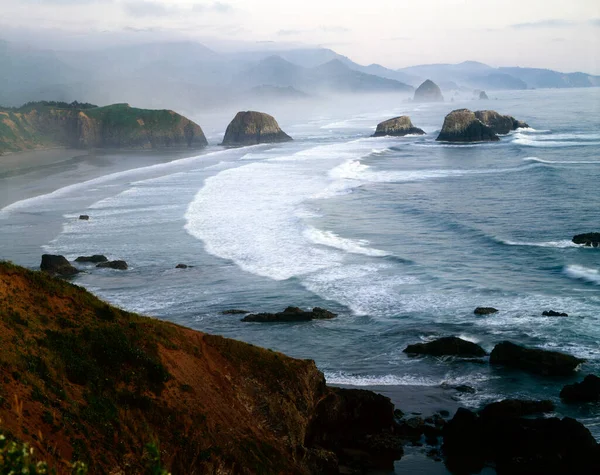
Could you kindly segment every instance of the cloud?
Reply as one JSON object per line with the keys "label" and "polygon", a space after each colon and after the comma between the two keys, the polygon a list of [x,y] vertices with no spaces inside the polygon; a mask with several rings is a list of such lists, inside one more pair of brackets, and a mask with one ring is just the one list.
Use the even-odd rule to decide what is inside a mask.
{"label": "cloud", "polygon": [[[211,3],[194,3],[191,7],[187,7],[176,5],[170,5],[166,2],[151,0],[136,0],[122,3],[124,9],[129,15],[139,17],[158,17],[189,14],[208,13],[219,13],[223,14],[233,11],[233,7],[230,4],[218,1]],[[73,0],[53,0],[56,1],[75,1]],[[84,0],[87,1],[99,1],[97,0]],[[98,0],[101,1],[112,1],[110,0]]]}
{"label": "cloud", "polygon": [[229,4],[218,1],[211,4],[207,4],[199,3],[194,4],[191,11],[198,12],[205,12],[209,11],[221,13],[227,13],[233,10],[233,7]]}
{"label": "cloud", "polygon": [[566,20],[558,19],[549,19],[535,22],[531,22],[514,24],[510,25],[509,28],[516,29],[526,29],[549,28],[559,28],[573,26],[575,23]]}
{"label": "cloud", "polygon": [[299,30],[289,29],[285,29],[277,31],[277,36],[295,36],[310,33],[333,33],[335,34],[346,33],[350,31],[348,28],[337,26],[322,26],[314,28]]}

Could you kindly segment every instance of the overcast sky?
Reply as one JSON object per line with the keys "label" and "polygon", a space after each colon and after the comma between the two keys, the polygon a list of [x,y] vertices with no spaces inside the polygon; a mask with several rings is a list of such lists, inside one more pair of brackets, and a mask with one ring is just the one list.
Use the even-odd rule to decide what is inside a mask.
{"label": "overcast sky", "polygon": [[240,42],[247,42],[246,47],[258,48],[276,43],[328,47],[362,64],[377,63],[394,68],[417,64],[477,60],[496,66],[512,66],[545,67],[568,72],[579,70],[600,75],[600,0],[420,0],[416,1],[388,0],[361,1],[349,0],[168,0],[0,0],[0,37],[8,39],[25,38],[32,43],[74,48],[93,44],[138,41],[143,42],[182,39],[197,39],[217,48],[239,47]]}

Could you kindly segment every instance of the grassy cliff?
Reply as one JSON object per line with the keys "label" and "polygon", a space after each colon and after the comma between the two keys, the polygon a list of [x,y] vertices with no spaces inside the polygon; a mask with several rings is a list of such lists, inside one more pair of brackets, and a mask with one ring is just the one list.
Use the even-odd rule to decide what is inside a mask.
{"label": "grassy cliff", "polygon": [[[81,461],[90,467],[90,473],[147,473],[148,447],[160,447],[159,455],[165,467],[174,474],[225,473],[283,473],[288,474],[337,473],[345,445],[387,438],[393,424],[393,405],[385,398],[370,392],[329,389],[313,361],[292,359],[285,355],[233,340],[201,333],[173,324],[129,313],[108,305],[81,288],[39,272],[33,272],[6,262],[0,263],[0,434],[35,448],[38,455],[61,473],[70,473],[70,462]],[[386,465],[399,456],[396,449],[392,455],[384,454]],[[352,446],[355,453],[369,449]]]}
{"label": "grassy cliff", "polygon": [[198,125],[173,111],[165,110],[150,110],[133,108],[126,104],[118,104],[102,107],[97,107],[90,104],[45,102],[27,104],[20,108],[0,108],[0,153],[8,151],[19,151],[60,146],[86,149],[99,148],[144,149],[170,147],[204,147],[207,142],[202,130]]}

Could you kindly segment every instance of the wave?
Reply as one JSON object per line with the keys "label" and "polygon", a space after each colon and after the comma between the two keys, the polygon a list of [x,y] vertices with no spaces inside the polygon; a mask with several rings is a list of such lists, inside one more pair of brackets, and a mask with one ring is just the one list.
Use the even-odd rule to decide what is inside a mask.
{"label": "wave", "polygon": [[324,372],[327,383],[340,385],[366,387],[367,386],[439,386],[442,382],[428,378],[417,376],[406,375],[402,376],[388,374],[380,376],[362,375],[354,375],[341,372]]}
{"label": "wave", "polygon": [[519,132],[512,134],[513,139],[512,143],[519,145],[542,148],[563,147],[588,146],[592,145],[595,146],[600,145],[600,134],[572,134],[568,133],[558,134],[536,134],[532,135]]}
{"label": "wave", "polygon": [[557,248],[561,249],[568,248],[583,248],[586,246],[576,244],[569,240],[548,241],[538,242],[517,241],[503,240],[498,240],[503,244],[514,246],[530,246],[534,247]]}
{"label": "wave", "polygon": [[566,266],[564,270],[565,274],[572,278],[589,282],[600,285],[600,271],[597,269],[593,269],[578,265],[570,265]]}
{"label": "wave", "polygon": [[313,227],[309,227],[304,232],[304,236],[316,244],[327,246],[342,250],[350,253],[368,255],[366,256],[381,257],[389,255],[384,251],[367,247],[369,242],[365,240],[354,240],[346,238],[343,238],[331,231],[324,231]]}
{"label": "wave", "polygon": [[600,160],[573,161],[565,160],[547,160],[541,159],[537,157],[526,157],[522,160],[552,165],[555,164],[600,164]]}

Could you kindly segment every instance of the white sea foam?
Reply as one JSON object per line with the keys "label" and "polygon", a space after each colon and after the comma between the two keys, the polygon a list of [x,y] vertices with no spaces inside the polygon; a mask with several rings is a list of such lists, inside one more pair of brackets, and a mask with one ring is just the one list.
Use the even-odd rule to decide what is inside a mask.
{"label": "white sea foam", "polygon": [[325,231],[309,226],[304,232],[304,236],[316,244],[330,247],[342,250],[350,253],[361,254],[369,256],[387,256],[388,254],[384,251],[368,247],[369,242],[365,240],[354,240],[346,238],[343,238],[331,231]]}
{"label": "white sea foam", "polygon": [[391,375],[391,374],[379,376],[367,375],[354,375],[341,372],[325,372],[325,376],[327,383],[332,384],[363,387],[370,386],[439,386],[441,382],[429,378],[410,375]]}
{"label": "white sea foam", "polygon": [[516,246],[529,246],[536,247],[557,248],[561,249],[568,248],[580,248],[585,246],[576,244],[569,240],[548,241],[540,242],[514,241],[508,240],[501,240],[501,242],[507,245]]}
{"label": "white sea foam", "polygon": [[551,164],[600,164],[600,160],[590,160],[580,161],[558,160],[547,160],[541,159],[537,157],[526,157],[522,160],[527,161],[553,165]]}
{"label": "white sea foam", "polygon": [[600,145],[600,134],[536,134],[532,135],[518,132],[514,134],[512,143],[525,146],[545,148],[559,147],[587,146],[594,145],[592,146]]}
{"label": "white sea foam", "polygon": [[565,267],[564,272],[570,277],[594,283],[600,285],[600,271],[597,269],[593,269],[578,265],[570,265]]}

